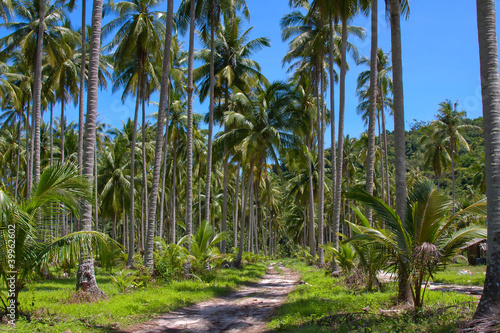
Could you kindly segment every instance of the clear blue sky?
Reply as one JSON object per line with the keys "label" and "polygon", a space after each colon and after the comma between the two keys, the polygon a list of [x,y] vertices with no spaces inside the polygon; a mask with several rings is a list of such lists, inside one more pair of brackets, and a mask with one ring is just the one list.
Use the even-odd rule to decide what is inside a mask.
{"label": "clear blue sky", "polygon": [[[405,116],[407,127],[416,120],[427,121],[434,119],[439,103],[447,99],[459,101],[461,109],[465,110],[470,118],[481,116],[481,99],[475,1],[467,0],[457,0],[452,3],[446,1],[420,0],[411,2],[411,13],[408,21],[402,21],[403,59],[405,106]],[[254,26],[252,38],[265,36],[271,40],[272,47],[259,52],[254,58],[260,63],[264,75],[270,80],[287,80],[286,70],[281,65],[281,59],[287,51],[287,44],[281,41],[280,20],[289,10],[288,0],[247,0],[250,9],[251,19],[247,26]],[[114,126],[121,128],[121,121],[133,116],[134,100],[130,99],[123,105],[119,93],[112,94],[110,90],[100,92],[98,105],[99,119]],[[360,117],[354,112],[358,103],[355,91],[357,74],[367,67],[357,67],[349,58],[351,69],[347,74],[346,89],[346,111],[345,134],[358,137],[365,129]],[[370,22],[368,18],[359,16],[349,24],[360,26],[366,30],[367,36],[364,41],[353,38],[352,42],[356,45],[361,55],[370,56]],[[390,52],[390,28],[383,9],[384,1],[379,1],[379,44],[386,52]],[[208,105],[195,103],[195,111],[199,113],[207,113]],[[77,118],[77,110],[68,110],[68,122]],[[387,117],[387,130],[393,130],[393,117]],[[80,15],[73,12],[74,25],[79,25]],[[176,9],[181,0],[174,0]],[[330,134],[326,133],[328,147]],[[148,112],[157,111],[152,106]],[[89,0],[88,7],[93,3]],[[91,14],[89,7],[88,19]],[[498,3],[496,11],[500,10]]]}

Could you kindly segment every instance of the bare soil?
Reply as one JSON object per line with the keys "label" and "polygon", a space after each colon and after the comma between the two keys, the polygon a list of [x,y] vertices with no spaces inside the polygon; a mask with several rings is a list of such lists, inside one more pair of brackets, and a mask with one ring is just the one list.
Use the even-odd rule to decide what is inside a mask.
{"label": "bare soil", "polygon": [[300,278],[298,274],[279,264],[272,264],[268,266],[266,274],[259,282],[245,287],[228,296],[209,300],[162,315],[151,321],[135,325],[122,332],[147,333],[174,332],[191,332],[195,333],[208,332],[264,332],[266,323],[278,307],[282,305],[289,293],[294,289]]}

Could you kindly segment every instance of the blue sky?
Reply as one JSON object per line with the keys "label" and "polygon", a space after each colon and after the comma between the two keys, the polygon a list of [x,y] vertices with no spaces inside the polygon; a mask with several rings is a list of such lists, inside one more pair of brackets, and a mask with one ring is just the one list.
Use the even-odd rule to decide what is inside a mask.
{"label": "blue sky", "polygon": [[[411,11],[409,19],[402,22],[403,56],[403,71],[405,102],[405,116],[407,128],[415,121],[428,121],[433,119],[437,111],[438,104],[446,99],[459,102],[459,107],[467,112],[469,117],[474,118],[481,115],[481,99],[475,1],[468,0],[444,1],[420,0],[411,2]],[[270,80],[287,80],[286,68],[281,67],[281,60],[287,51],[287,44],[281,41],[280,20],[289,10],[288,0],[247,0],[250,9],[251,19],[247,27],[254,26],[251,37],[267,37],[271,40],[272,46],[259,52],[254,58],[261,64],[263,74]],[[121,129],[121,121],[133,116],[134,100],[129,98],[123,105],[119,91],[113,95],[110,89],[100,92],[98,104],[99,119]],[[347,74],[346,85],[346,111],[345,134],[358,137],[365,129],[360,117],[355,112],[358,102],[355,91],[357,75],[367,67],[356,66],[352,59],[348,59],[351,69]],[[349,24],[360,26],[366,30],[367,35],[364,41],[354,37],[352,41],[358,48],[360,55],[370,56],[370,19],[359,16]],[[379,1],[379,45],[385,52],[390,52],[390,27],[383,11],[384,1]],[[207,113],[208,105],[195,102],[195,111],[199,113]],[[68,121],[77,119],[77,111],[69,109],[68,114]],[[387,117],[387,130],[393,130],[393,117]],[[74,24],[78,25],[80,18],[79,13],[73,13]],[[180,0],[175,0],[176,9]],[[148,112],[156,111],[152,106]],[[93,3],[88,0],[88,8]],[[326,138],[330,137],[328,128]],[[90,18],[90,9],[87,17]],[[338,95],[338,85],[336,91]]]}

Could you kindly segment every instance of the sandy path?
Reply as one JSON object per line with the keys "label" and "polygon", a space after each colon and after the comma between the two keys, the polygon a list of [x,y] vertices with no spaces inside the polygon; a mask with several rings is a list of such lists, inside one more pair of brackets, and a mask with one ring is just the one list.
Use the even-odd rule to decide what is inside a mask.
{"label": "sandy path", "polygon": [[278,307],[285,301],[287,295],[293,290],[299,279],[299,275],[279,264],[271,264],[267,269],[267,273],[259,282],[243,288],[228,296],[214,299],[183,308],[163,315],[151,321],[132,326],[123,332],[147,333],[177,332],[263,332],[267,321]]}

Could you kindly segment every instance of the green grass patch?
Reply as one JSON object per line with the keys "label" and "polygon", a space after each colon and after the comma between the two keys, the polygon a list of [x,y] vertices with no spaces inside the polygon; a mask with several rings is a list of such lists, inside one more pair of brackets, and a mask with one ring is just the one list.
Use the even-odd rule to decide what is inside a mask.
{"label": "green grass patch", "polygon": [[[164,283],[159,282],[155,285],[141,289],[119,294],[117,286],[111,281],[109,274],[98,273],[96,277],[100,288],[108,295],[108,299],[90,303],[86,302],[79,303],[75,293],[76,279],[58,279],[33,283],[23,290],[20,295],[21,311],[31,314],[31,322],[27,322],[26,318],[21,318],[16,324],[16,332],[41,332],[46,333],[55,332],[59,333],[69,329],[72,333],[83,332],[110,332],[113,328],[124,327],[153,318],[157,315],[164,313],[192,304],[230,293],[243,284],[256,281],[265,274],[266,268],[264,263],[246,265],[240,270],[232,268],[212,271],[200,276],[203,282],[194,279]],[[0,331],[8,331],[7,325],[0,325]]]}
{"label": "green grass patch", "polygon": [[386,285],[384,292],[368,292],[351,290],[345,287],[341,279],[331,278],[328,272],[304,264],[296,260],[282,260],[285,265],[300,272],[302,276],[301,283],[293,292],[289,294],[286,302],[277,312],[276,316],[270,321],[268,328],[275,331],[296,332],[440,332],[454,332],[457,328],[457,322],[465,322],[471,318],[477,305],[477,300],[471,296],[455,293],[432,291],[427,291],[424,307],[421,313],[416,314],[411,311],[404,311],[398,314],[392,313],[379,314],[380,309],[387,310],[394,309],[394,300],[397,295],[397,288],[394,283]]}
{"label": "green grass patch", "polygon": [[[452,264],[448,265],[444,271],[437,272],[434,276],[434,282],[452,284],[474,286],[483,286],[484,284],[486,268],[486,265],[471,266],[462,264]],[[466,271],[472,274],[465,273],[465,271]]]}

